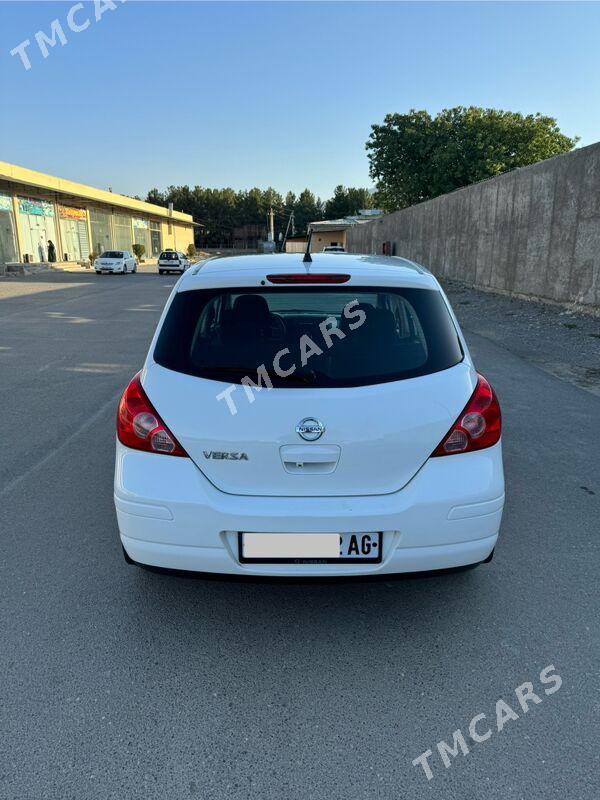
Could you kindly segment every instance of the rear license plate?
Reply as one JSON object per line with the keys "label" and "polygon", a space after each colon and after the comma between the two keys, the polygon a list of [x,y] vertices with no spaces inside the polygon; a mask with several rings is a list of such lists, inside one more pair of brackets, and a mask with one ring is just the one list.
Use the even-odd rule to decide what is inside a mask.
{"label": "rear license plate", "polygon": [[266,533],[238,532],[239,559],[241,563],[356,563],[364,562],[381,563],[381,558],[382,533]]}

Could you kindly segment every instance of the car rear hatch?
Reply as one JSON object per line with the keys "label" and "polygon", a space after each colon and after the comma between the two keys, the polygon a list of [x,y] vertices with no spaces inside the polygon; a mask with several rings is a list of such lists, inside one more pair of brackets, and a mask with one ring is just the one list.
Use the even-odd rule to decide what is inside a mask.
{"label": "car rear hatch", "polygon": [[141,380],[151,402],[203,474],[221,491],[243,495],[288,496],[341,496],[386,494],[402,489],[419,470],[456,419],[475,387],[475,371],[464,359],[458,336],[440,292],[426,288],[287,287],[276,289],[217,289],[180,292],[173,300]]}
{"label": "car rear hatch", "polygon": [[[237,386],[234,395],[237,413],[231,414],[226,403],[216,397],[228,388],[226,384],[181,374],[154,364],[144,373],[144,389],[158,412],[204,475],[220,490],[231,494],[282,496],[348,496],[392,493],[404,487],[419,470],[445,435],[465,405],[474,388],[473,371],[465,362],[445,371],[397,382],[362,387],[326,389],[275,388],[258,392],[253,403],[248,402],[243,389]],[[324,431],[316,441],[305,441],[296,430],[300,423],[308,418],[322,424]]]}

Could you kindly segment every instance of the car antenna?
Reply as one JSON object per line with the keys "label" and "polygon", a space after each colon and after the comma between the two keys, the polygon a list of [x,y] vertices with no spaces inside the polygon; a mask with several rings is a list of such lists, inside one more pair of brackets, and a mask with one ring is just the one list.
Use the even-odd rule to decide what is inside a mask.
{"label": "car antenna", "polygon": [[313,229],[309,228],[306,250],[303,259],[303,263],[312,263],[312,259],[310,253],[310,248],[312,236],[312,230]]}

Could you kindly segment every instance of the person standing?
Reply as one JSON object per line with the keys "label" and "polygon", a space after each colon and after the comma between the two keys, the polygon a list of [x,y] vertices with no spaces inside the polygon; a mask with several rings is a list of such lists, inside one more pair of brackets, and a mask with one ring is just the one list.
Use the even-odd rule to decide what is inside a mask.
{"label": "person standing", "polygon": [[56,253],[55,246],[52,240],[48,240],[48,262],[52,262],[50,263],[56,262]]}

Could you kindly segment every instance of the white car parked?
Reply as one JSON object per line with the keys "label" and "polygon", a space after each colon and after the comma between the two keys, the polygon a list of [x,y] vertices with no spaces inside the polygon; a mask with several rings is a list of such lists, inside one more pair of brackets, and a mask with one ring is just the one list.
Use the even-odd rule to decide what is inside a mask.
{"label": "white car parked", "polygon": [[324,247],[322,251],[324,253],[344,253],[346,252],[345,248],[341,245],[330,245]]}
{"label": "white car parked", "polygon": [[118,408],[114,497],[124,555],[130,563],[183,570],[262,576],[342,576],[409,572],[475,565],[491,559],[498,536],[504,502],[500,407],[489,382],[476,372],[459,325],[437,280],[421,266],[398,257],[314,254],[310,264],[294,253],[212,259],[189,271],[174,289],[163,312],[142,369],[125,390]]}
{"label": "white car parked", "polygon": [[188,269],[191,263],[184,253],[180,251],[170,250],[166,250],[160,253],[158,261],[158,270],[159,274],[177,272],[181,274]]}
{"label": "white car parked", "polygon": [[137,259],[129,251],[111,250],[102,253],[94,262],[94,267],[97,274],[105,273],[120,273],[125,274],[128,272],[137,273]]}

